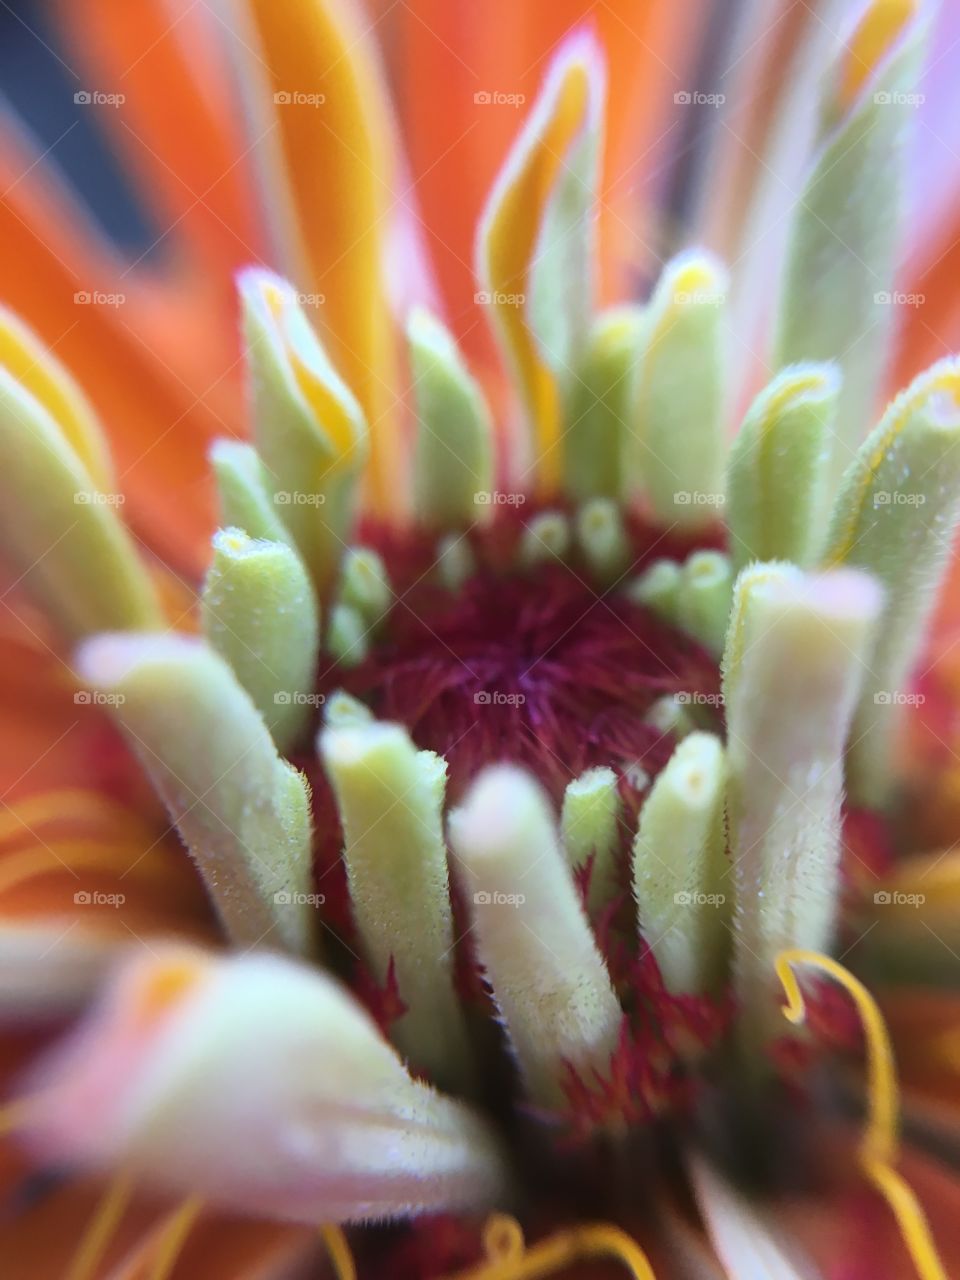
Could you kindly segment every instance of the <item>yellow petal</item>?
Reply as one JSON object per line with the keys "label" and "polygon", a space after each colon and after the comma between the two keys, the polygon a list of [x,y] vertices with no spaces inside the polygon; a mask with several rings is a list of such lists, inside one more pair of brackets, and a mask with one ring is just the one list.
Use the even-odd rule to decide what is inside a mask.
{"label": "yellow petal", "polygon": [[112,489],[113,469],[107,445],[89,401],[64,366],[57,361],[41,339],[10,310],[0,306],[0,364],[47,410],[85,466],[93,482],[101,491]]}
{"label": "yellow petal", "polygon": [[532,326],[530,310],[537,255],[544,251],[541,236],[555,190],[563,179],[574,148],[588,131],[598,129],[604,79],[593,42],[579,34],[563,46],[555,59],[538,102],[497,181],[481,223],[478,242],[479,270],[484,290],[477,299],[489,305],[517,375],[524,404],[534,434],[538,488],[545,496],[557,491],[561,474],[559,381]]}
{"label": "yellow petal", "polygon": [[368,497],[376,511],[393,510],[400,487],[396,483],[398,449],[393,378],[394,353],[390,319],[383,287],[382,259],[392,179],[389,118],[378,70],[354,8],[340,0],[247,0],[252,23],[263,56],[253,69],[265,74],[270,121],[276,128],[309,279],[300,282],[324,299],[317,316],[337,368],[364,408],[372,434]]}

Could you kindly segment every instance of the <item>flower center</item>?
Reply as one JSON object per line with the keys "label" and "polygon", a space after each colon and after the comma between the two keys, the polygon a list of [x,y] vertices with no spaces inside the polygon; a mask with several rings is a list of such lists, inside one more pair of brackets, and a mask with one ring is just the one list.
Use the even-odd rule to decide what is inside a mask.
{"label": "flower center", "polygon": [[396,596],[367,660],[351,672],[329,667],[321,677],[324,689],[343,687],[366,702],[378,718],[403,723],[419,746],[445,756],[449,769],[449,796],[454,801],[484,765],[505,760],[528,767],[559,802],[565,786],[589,767],[608,766],[618,773],[626,790],[640,793],[665,762],[673,748],[672,736],[647,718],[652,706],[665,696],[681,692],[707,708],[717,703],[718,666],[700,645],[629,598],[623,588],[651,556],[653,537],[643,530],[635,531],[631,571],[605,586],[597,583],[586,564],[549,559],[525,569],[518,561],[524,526],[506,517],[469,541],[475,572],[454,592],[431,580],[430,561],[419,546],[385,546],[384,554]]}

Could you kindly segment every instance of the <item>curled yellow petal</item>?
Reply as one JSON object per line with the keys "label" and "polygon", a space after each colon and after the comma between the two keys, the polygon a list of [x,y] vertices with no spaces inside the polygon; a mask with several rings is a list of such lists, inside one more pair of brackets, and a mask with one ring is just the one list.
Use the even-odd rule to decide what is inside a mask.
{"label": "curled yellow petal", "polygon": [[[560,446],[561,378],[556,366],[563,353],[573,356],[569,322],[561,324],[562,333],[543,333],[543,323],[550,318],[558,323],[574,299],[580,321],[589,324],[588,269],[580,264],[589,251],[589,159],[589,138],[598,131],[603,92],[603,75],[595,45],[589,38],[576,34],[557,54],[538,102],[497,181],[481,223],[478,241],[479,272],[483,288],[477,300],[489,306],[513,366],[533,435],[539,491],[546,497],[558,489],[563,468]],[[539,261],[556,261],[558,271],[562,255],[566,288],[558,306],[547,306],[545,276],[537,271]],[[568,179],[579,188],[572,203],[578,204],[581,217],[561,226],[554,194]]]}
{"label": "curled yellow petal", "polygon": [[7,308],[0,306],[0,364],[43,406],[58,425],[65,438],[80,458],[95,485],[102,491],[109,491],[113,484],[113,469],[106,442],[91,405],[68,371],[53,356],[41,339]]}
{"label": "curled yellow petal", "polygon": [[0,368],[0,552],[19,572],[21,582],[38,599],[67,639],[79,639],[100,629],[128,630],[162,625],[163,618],[150,576],[117,512],[124,495],[100,490],[67,431],[78,429],[65,400],[58,405],[67,414],[65,422],[53,416],[58,391],[66,395],[65,385],[58,385],[55,368],[29,375],[48,403],[38,398],[8,368]]}
{"label": "curled yellow petal", "polygon": [[368,494],[373,507],[382,514],[394,510],[400,486],[396,484],[398,446],[393,379],[394,352],[390,318],[383,286],[382,256],[388,230],[392,180],[391,133],[385,95],[369,40],[361,25],[357,7],[340,0],[247,0],[253,38],[263,57],[250,59],[255,72],[265,77],[271,132],[278,145],[308,278],[302,282],[318,299],[317,316],[336,366],[357,397],[371,425],[372,441]]}
{"label": "curled yellow petal", "polygon": [[862,16],[853,36],[847,41],[847,50],[839,69],[840,77],[837,92],[837,102],[841,111],[848,110],[873,76],[877,68],[908,24],[917,14],[920,7],[919,0],[873,0]]}
{"label": "curled yellow petal", "polygon": [[924,1214],[913,1192],[894,1167],[898,1151],[898,1087],[890,1037],[876,1002],[860,981],[836,961],[820,953],[798,949],[781,952],[776,960],[776,970],[788,1000],[783,1013],[790,1022],[801,1025],[807,1012],[801,986],[794,969],[798,966],[814,968],[828,975],[841,986],[854,1002],[863,1027],[867,1053],[868,1118],[860,1150],[861,1166],[865,1175],[887,1202],[893,1212],[918,1275],[923,1280],[947,1280],[947,1274],[941,1262]]}

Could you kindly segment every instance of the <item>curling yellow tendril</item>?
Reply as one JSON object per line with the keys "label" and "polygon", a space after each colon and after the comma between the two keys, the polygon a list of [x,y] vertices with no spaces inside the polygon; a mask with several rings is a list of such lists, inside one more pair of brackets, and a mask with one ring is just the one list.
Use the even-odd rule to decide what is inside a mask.
{"label": "curling yellow tendril", "polygon": [[794,965],[817,969],[833,978],[853,1000],[863,1025],[867,1048],[868,1092],[868,1119],[860,1150],[860,1163],[864,1174],[886,1201],[894,1215],[913,1263],[921,1280],[947,1280],[947,1274],[940,1260],[923,1211],[910,1187],[894,1168],[898,1150],[898,1089],[893,1055],[888,1032],[881,1014],[873,998],[864,986],[838,962],[817,952],[796,949],[783,951],[777,957],[776,970],[787,997],[785,1016],[793,1024],[802,1024],[806,1015],[805,1003]]}
{"label": "curling yellow tendril", "polygon": [[510,1216],[496,1214],[489,1219],[484,1230],[484,1245],[488,1260],[475,1267],[457,1274],[448,1280],[534,1280],[554,1274],[563,1267],[587,1259],[605,1257],[621,1262],[635,1280],[657,1280],[643,1250],[624,1232],[610,1223],[583,1224],[561,1232],[528,1248],[519,1223]]}
{"label": "curling yellow tendril", "polygon": [[[510,1215],[494,1214],[487,1220],[483,1238],[487,1261],[448,1278],[448,1280],[537,1280],[555,1273],[564,1266],[587,1259],[605,1257],[621,1261],[635,1280],[657,1280],[643,1251],[627,1234],[611,1224],[584,1224],[559,1233],[527,1249],[520,1223]],[[338,1280],[356,1280],[356,1268],[343,1232],[338,1226],[326,1225],[320,1230]]]}
{"label": "curling yellow tendril", "polygon": [[350,1248],[343,1231],[340,1227],[334,1224],[326,1224],[320,1228],[320,1233],[338,1280],[356,1280],[356,1269]]}
{"label": "curling yellow tendril", "polygon": [[95,1275],[99,1264],[123,1216],[132,1195],[132,1182],[128,1174],[119,1174],[109,1185],[103,1194],[81,1239],[64,1276],[64,1280],[88,1280]]}
{"label": "curling yellow tendril", "polygon": [[204,1207],[203,1202],[199,1197],[194,1196],[187,1199],[173,1211],[160,1231],[158,1244],[149,1274],[149,1280],[168,1280],[180,1256],[188,1235]]}

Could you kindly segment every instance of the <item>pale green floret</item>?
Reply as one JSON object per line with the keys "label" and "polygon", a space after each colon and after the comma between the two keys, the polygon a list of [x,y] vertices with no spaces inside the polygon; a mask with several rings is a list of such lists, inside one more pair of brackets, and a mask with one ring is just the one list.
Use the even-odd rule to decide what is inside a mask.
{"label": "pale green floret", "polygon": [[634,377],[643,327],[643,313],[638,307],[622,306],[603,312],[595,318],[586,346],[571,382],[566,408],[567,420],[563,437],[564,489],[576,502],[598,497],[620,498],[624,493],[630,429],[634,426]]}
{"label": "pale green floret", "polygon": [[365,547],[349,547],[344,554],[338,587],[338,602],[354,609],[368,626],[375,628],[384,621],[393,601],[393,594],[384,562],[376,551]]}
{"label": "pale green floret", "polygon": [[644,716],[644,720],[665,735],[670,734],[679,741],[695,729],[696,725],[690,713],[688,704],[680,700],[680,695],[670,694],[656,700]]}
{"label": "pale green floret", "polygon": [[407,332],[418,423],[414,468],[414,511],[418,522],[438,529],[471,525],[492,509],[477,504],[477,494],[491,492],[493,485],[492,421],[482,391],[465,367],[452,337],[440,322],[421,308],[411,314]]}
{"label": "pale green floret", "polygon": [[668,990],[678,994],[698,994],[723,987],[727,972],[733,892],[732,878],[728,878],[724,814],[726,773],[723,744],[714,735],[694,732],[678,745],[666,766],[657,777],[641,811],[638,831],[633,846],[633,887],[641,933],[652,950]]}
{"label": "pale green floret", "polygon": [[841,815],[844,754],[883,599],[882,589],[866,574],[848,569],[812,576],[790,567],[755,565],[742,572],[724,660],[729,770],[728,820],[735,881],[734,985],[740,1007],[742,1035],[748,1048],[783,1031],[775,963],[780,952],[791,947],[829,954],[840,897]]}
{"label": "pale green floret", "polygon": [[728,556],[716,551],[704,550],[691,554],[682,567],[676,608],[676,624],[698,640],[715,656],[719,656],[723,647],[730,611],[733,588],[733,575]]}
{"label": "pale green floret", "polygon": [[114,696],[114,714],[162,799],[197,865],[230,938],[238,947],[267,946],[309,955],[316,948],[316,901],[313,895],[309,785],[303,775],[279,757],[266,725],[226,662],[202,641],[174,634],[156,635],[111,633],[92,638],[78,650],[77,671],[95,689]]}
{"label": "pale green floret", "polygon": [[368,430],[361,408],[334,368],[289,285],[264,271],[248,271],[241,277],[241,284],[255,440],[276,509],[311,573],[319,599],[324,602],[334,580],[354,516],[360,476],[369,452]]}
{"label": "pale green floret", "polygon": [[328,652],[337,663],[347,668],[359,665],[368,656],[370,647],[370,628],[358,611],[351,606],[338,602],[331,610],[325,645]]}
{"label": "pale green floret", "polygon": [[436,566],[440,581],[450,592],[457,592],[476,570],[476,561],[469,542],[463,534],[450,534],[440,540],[437,547]]}
{"label": "pale green floret", "polygon": [[641,477],[641,489],[656,519],[662,524],[693,529],[714,523],[723,500],[722,479],[724,456],[723,425],[726,394],[726,307],[729,284],[726,270],[718,260],[704,253],[688,252],[671,261],[664,270],[646,314],[631,422],[636,424],[632,442],[628,444],[629,472]]}
{"label": "pale green floret", "polygon": [[374,718],[372,713],[365,704],[343,690],[337,690],[324,700],[324,725],[329,728],[343,728],[369,724]]}
{"label": "pale green floret", "polygon": [[627,585],[626,594],[632,602],[650,609],[665,621],[675,622],[678,610],[681,579],[681,567],[673,560],[661,559],[655,561]]}
{"label": "pale green floret", "polygon": [[0,368],[0,475],[3,487],[0,503],[0,540],[8,560],[17,567],[12,577],[36,596],[68,640],[76,641],[104,629],[144,629],[162,626],[163,617],[153,584],[132,540],[117,513],[123,496],[99,492],[86,467],[48,410],[4,369]]}
{"label": "pale green floret", "polygon": [[[230,1205],[235,1212],[283,1222],[303,1236],[320,1238],[317,1224],[378,1222],[440,1212],[479,1212],[511,1198],[509,1171],[496,1130],[480,1112],[413,1076],[362,1004],[329,973],[266,951],[198,956],[171,942],[153,939],[137,948],[90,1016],[91,1036],[104,1059],[146,1028],[152,1049],[147,1062],[117,1076],[110,1101],[98,1114],[90,1154],[109,1155],[140,1188],[178,1189],[195,1200]],[[49,1062],[58,1085],[71,1083],[86,1064],[90,1041],[77,1038],[54,1053]],[[152,1265],[139,1275],[160,1280],[161,1273]],[[169,1226],[162,1225],[156,1240],[170,1239]],[[207,1268],[190,1268],[194,1276],[209,1275]],[[325,1264],[312,1275],[331,1274]]]}
{"label": "pale green floret", "polygon": [[755,399],[735,439],[728,460],[726,509],[732,557],[736,570],[753,561],[784,559],[808,568],[822,545],[827,474],[830,457],[830,435],[834,431],[841,381],[836,365],[797,365],[781,372]]}
{"label": "pale green floret", "polygon": [[[829,452],[827,498],[831,499],[869,422],[876,395],[884,378],[897,307],[893,291],[905,184],[904,145],[917,112],[911,91],[919,77],[926,21],[909,22],[893,53],[848,110],[839,115],[834,98],[837,73],[824,79],[829,95],[823,105],[824,127],[809,172],[794,208],[774,346],[774,368],[803,361],[838,361],[843,375],[835,431],[828,436]],[[841,45],[840,60],[849,57],[846,47]]]}
{"label": "pale green floret", "polygon": [[564,559],[569,553],[571,542],[570,522],[566,516],[557,511],[547,511],[534,516],[525,527],[521,536],[519,550],[519,562],[527,571],[543,564]]}
{"label": "pale green floret", "polygon": [[855,801],[877,807],[889,799],[897,714],[910,698],[909,680],[950,555],[960,512],[960,360],[953,358],[934,366],[897,397],[844,476],[827,539],[826,563],[847,564],[867,570],[883,584],[886,594],[884,611],[869,660],[848,754],[848,785]]}
{"label": "pale green floret", "polygon": [[577,514],[575,524],[578,544],[585,560],[595,578],[604,584],[612,582],[621,576],[630,562],[630,548],[621,512],[616,503],[609,498],[596,498],[583,505]]}
{"label": "pale green floret", "polygon": [[200,598],[203,632],[212,646],[226,659],[271,731],[279,750],[287,754],[306,728],[316,704],[313,692],[319,641],[319,615],[312,584],[298,555],[289,544],[253,539],[237,528],[218,531],[213,540],[213,557]]}
{"label": "pale green floret", "polygon": [[217,440],[210,450],[210,460],[216,478],[222,526],[242,529],[252,538],[284,542],[291,541],[290,534],[277,513],[271,488],[266,479],[261,461],[253,446],[233,440]]}
{"label": "pale green floret", "polygon": [[564,155],[551,186],[530,259],[525,307],[527,319],[544,362],[556,373],[561,384],[571,384],[571,371],[575,369],[583,351],[594,306],[596,263],[596,208],[603,127],[603,115],[597,94],[580,131]]}
{"label": "pale green floret", "polygon": [[592,1071],[606,1073],[618,1040],[622,1014],[605,965],[592,934],[559,843],[555,820],[546,795],[529,775],[511,766],[494,766],[482,772],[448,822],[455,868],[467,901],[477,949],[530,1096],[539,1105],[554,1107],[563,1102],[562,1081],[567,1065],[589,1078]]}
{"label": "pale green floret", "polygon": [[589,886],[588,901],[592,912],[609,902],[616,891],[616,857],[619,849],[621,808],[616,775],[610,768],[592,768],[569,783],[565,791],[561,814],[562,843],[568,863],[573,870],[584,865],[593,857]]}
{"label": "pale green floret", "polygon": [[385,984],[391,960],[394,964],[397,986],[408,1011],[392,1027],[392,1036],[403,1053],[446,1085],[463,1084],[469,1058],[465,1027],[453,983],[453,928],[442,817],[446,779],[446,763],[434,753],[417,750],[403,727],[394,724],[355,721],[344,726],[331,725],[320,734],[322,760],[335,792],[345,839],[344,853],[354,917],[366,957],[379,984]]}

